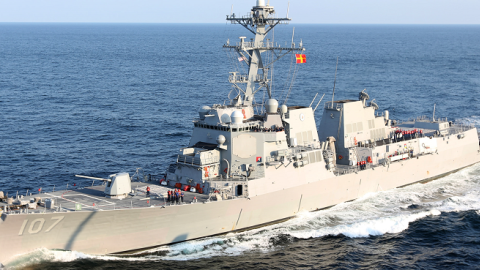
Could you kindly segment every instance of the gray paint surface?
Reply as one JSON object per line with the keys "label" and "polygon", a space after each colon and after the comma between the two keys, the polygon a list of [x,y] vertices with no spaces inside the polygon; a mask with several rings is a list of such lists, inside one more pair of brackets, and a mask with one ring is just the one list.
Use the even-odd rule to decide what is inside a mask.
{"label": "gray paint surface", "polygon": [[[2,212],[0,222],[0,262],[5,263],[12,261],[15,255],[27,253],[39,248],[74,250],[92,254],[108,254],[162,245],[239,230],[292,217],[302,211],[313,211],[358,198],[368,193],[395,188],[443,175],[480,161],[478,132],[474,127],[453,125],[442,119],[432,121],[422,118],[412,122],[394,123],[387,113],[377,114],[378,105],[368,101],[368,95],[362,91],[359,100],[345,100],[330,102],[325,105],[322,120],[317,131],[312,107],[292,106],[283,111],[255,114],[253,99],[256,92],[263,87],[268,88],[269,76],[268,63],[262,63],[262,52],[288,53],[304,51],[303,46],[279,47],[264,41],[265,34],[273,24],[290,21],[272,17],[273,6],[255,6],[250,16],[239,18],[228,16],[228,20],[242,25],[256,34],[253,42],[240,41],[236,46],[228,44],[223,47],[236,51],[240,57],[246,57],[249,70],[247,75],[232,74],[229,81],[239,89],[239,95],[228,105],[216,105],[202,108],[197,119],[189,145],[178,152],[177,160],[166,175],[167,186],[152,182],[133,184],[135,196],[127,194],[125,199],[105,198],[101,186],[82,190],[41,194],[45,198],[55,199],[60,208],[25,211],[22,207]],[[203,194],[187,191],[185,204],[165,203],[166,192],[176,187],[200,187]],[[145,198],[146,185],[152,188],[152,196]],[[76,204],[83,205],[82,210],[75,211]],[[357,166],[357,162],[365,162],[363,167]]]}

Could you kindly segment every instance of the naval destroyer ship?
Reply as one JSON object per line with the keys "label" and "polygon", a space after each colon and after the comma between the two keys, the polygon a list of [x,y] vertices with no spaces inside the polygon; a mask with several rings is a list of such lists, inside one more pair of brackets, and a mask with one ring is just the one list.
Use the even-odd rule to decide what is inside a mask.
{"label": "naval destroyer ship", "polygon": [[[0,246],[0,262],[4,264],[15,261],[17,257],[40,248],[78,251],[88,254],[116,254],[242,230],[282,221],[294,217],[301,211],[315,211],[358,198],[368,193],[391,189],[437,178],[480,161],[479,138],[475,127],[456,124],[443,119],[421,117],[403,122],[390,119],[388,111],[379,112],[379,107],[365,91],[360,92],[358,98],[349,100],[334,100],[324,103],[322,119],[318,128],[314,117],[315,106],[288,106],[275,100],[271,92],[272,64],[284,56],[293,54],[298,64],[306,62],[303,44],[278,45],[265,37],[275,26],[288,23],[291,19],[277,17],[273,7],[259,0],[246,16],[228,15],[226,21],[243,26],[255,36],[249,40],[244,36],[234,44],[227,42],[223,47],[236,53],[240,62],[248,68],[248,74],[231,73],[228,79],[234,90],[228,105],[203,106],[194,122],[193,132],[189,145],[178,151],[176,161],[160,176],[120,173],[113,174],[106,178],[82,176],[93,180],[91,186],[79,188],[71,187],[64,190],[42,190],[32,193],[10,195],[1,193]],[[268,94],[266,101],[258,104],[253,97],[261,90]],[[170,195],[180,189],[185,195],[179,200],[172,199]],[[261,57],[268,53],[276,57]]]}

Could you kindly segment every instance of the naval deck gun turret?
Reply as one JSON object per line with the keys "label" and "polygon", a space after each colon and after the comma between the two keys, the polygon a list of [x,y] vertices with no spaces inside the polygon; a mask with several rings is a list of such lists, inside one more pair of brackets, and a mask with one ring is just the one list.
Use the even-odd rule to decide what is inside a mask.
{"label": "naval deck gun turret", "polygon": [[106,197],[110,198],[121,199],[125,198],[131,191],[132,193],[131,181],[129,173],[119,173],[110,175],[109,178],[103,178],[93,177],[81,175],[74,175],[77,177],[98,180],[106,182],[104,192]]}

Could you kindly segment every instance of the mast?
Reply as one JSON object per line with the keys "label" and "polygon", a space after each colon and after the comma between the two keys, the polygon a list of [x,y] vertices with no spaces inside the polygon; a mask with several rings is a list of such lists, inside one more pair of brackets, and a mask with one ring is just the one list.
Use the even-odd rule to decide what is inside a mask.
{"label": "mast", "polygon": [[[247,16],[237,17],[234,13],[225,19],[233,24],[240,24],[256,36],[250,41],[245,41],[246,37],[240,37],[240,41],[235,46],[228,43],[222,47],[235,50],[239,56],[248,66],[248,75],[239,75],[235,72],[232,72],[229,78],[229,82],[231,83],[239,90],[241,99],[244,105],[249,106],[253,105],[254,95],[265,86],[270,99],[272,95],[269,85],[270,80],[268,74],[270,65],[291,52],[298,51],[305,51],[301,42],[297,49],[293,41],[291,47],[282,47],[272,42],[264,42],[267,35],[277,24],[288,24],[291,18],[276,18],[274,7],[267,4],[266,6],[264,0],[257,0],[257,5],[253,7],[250,13]],[[267,51],[273,51],[275,58],[271,63],[263,63],[262,54]],[[246,84],[243,89],[239,84]]]}

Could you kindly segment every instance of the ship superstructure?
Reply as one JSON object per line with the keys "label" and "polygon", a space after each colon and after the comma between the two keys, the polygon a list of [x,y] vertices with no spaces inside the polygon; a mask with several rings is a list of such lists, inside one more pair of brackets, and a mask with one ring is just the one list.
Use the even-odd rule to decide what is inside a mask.
{"label": "ship superstructure", "polygon": [[[247,65],[248,74],[231,73],[229,81],[237,94],[231,100],[230,105],[203,106],[199,112],[199,118],[194,121],[194,129],[189,147],[180,150],[177,163],[170,167],[166,178],[169,184],[174,182],[178,186],[191,186],[206,192],[221,192],[226,196],[244,197],[260,195],[265,192],[270,192],[270,188],[263,187],[267,172],[275,167],[287,165],[286,161],[303,152],[303,155],[313,155],[312,163],[322,161],[322,156],[312,108],[299,106],[288,108],[285,104],[279,107],[278,101],[272,97],[271,84],[273,64],[283,57],[294,53],[298,55],[305,50],[302,43],[297,44],[293,42],[286,47],[266,39],[267,34],[273,30],[276,25],[289,23],[290,18],[277,18],[273,7],[268,5],[263,1],[258,1],[247,16],[238,17],[234,14],[227,16],[227,20],[234,24],[239,24],[255,35],[249,42],[244,35],[234,46],[229,40],[223,47],[236,52],[239,60]],[[255,94],[263,89],[268,95],[266,102],[255,104]],[[287,162],[292,166],[302,167],[310,161],[300,158],[294,162]],[[269,64],[264,61],[266,52],[273,52]],[[256,114],[258,106],[262,107],[261,114]]]}
{"label": "ship superstructure", "polygon": [[[194,122],[193,133],[188,146],[179,150],[176,160],[168,169],[165,175],[139,177],[139,171],[132,177],[127,173],[116,173],[107,178],[81,176],[93,180],[91,186],[71,187],[66,190],[41,190],[32,194],[10,196],[1,192],[0,246],[0,262],[7,263],[15,260],[16,255],[27,253],[39,248],[74,250],[90,254],[112,254],[168,244],[260,226],[292,218],[302,211],[314,211],[358,198],[368,193],[400,187],[442,176],[480,161],[479,139],[476,127],[453,123],[445,118],[420,117],[404,122],[392,120],[388,111],[379,112],[379,107],[364,89],[355,100],[333,100],[324,104],[322,117],[318,130],[314,116],[313,102],[308,106],[287,106],[285,100],[282,105],[273,97],[271,89],[273,63],[283,56],[294,54],[300,63],[305,62],[303,43],[282,47],[265,37],[275,26],[289,22],[290,18],[277,18],[273,7],[260,0],[247,16],[238,17],[234,14],[226,17],[228,21],[243,26],[256,36],[249,41],[243,36],[237,44],[225,43],[224,48],[236,52],[240,62],[248,67],[248,74],[230,73],[229,80],[235,92],[228,105],[203,106]],[[256,103],[254,95],[261,90],[267,91],[268,100]],[[276,52],[268,64],[262,56],[270,52]],[[172,199],[171,193],[183,193],[182,199]]]}

